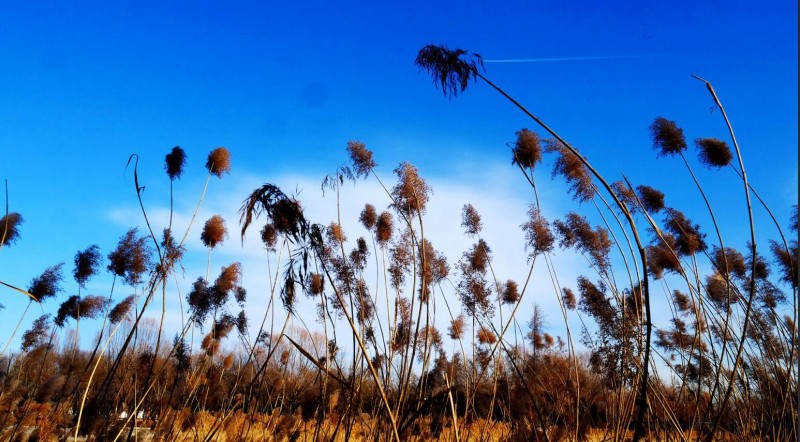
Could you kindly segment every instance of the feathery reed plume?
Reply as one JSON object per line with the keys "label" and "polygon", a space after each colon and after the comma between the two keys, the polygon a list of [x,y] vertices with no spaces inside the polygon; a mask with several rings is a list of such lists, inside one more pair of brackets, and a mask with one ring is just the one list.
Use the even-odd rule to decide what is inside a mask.
{"label": "feathery reed plume", "polygon": [[529,260],[541,253],[547,253],[553,250],[555,238],[551,231],[549,222],[541,214],[539,209],[531,205],[528,211],[529,218],[527,222],[521,225],[521,227],[525,233],[526,242],[525,245],[526,250],[530,248]]}
{"label": "feathery reed plume", "polygon": [[391,239],[393,230],[393,219],[391,213],[384,211],[379,216],[376,223],[376,239],[381,246],[381,247],[385,247]]}
{"label": "feathery reed plume", "polygon": [[425,212],[427,202],[432,191],[423,178],[419,177],[419,172],[417,168],[408,162],[402,162],[394,171],[398,178],[398,182],[393,188],[391,192],[394,200],[393,207],[402,214],[409,217],[415,214],[421,214]]}
{"label": "feathery reed plume", "polygon": [[366,178],[372,170],[378,164],[372,159],[373,152],[367,149],[364,143],[357,141],[348,141],[346,149],[349,155],[357,176]]}
{"label": "feathery reed plume", "polygon": [[683,134],[683,130],[677,126],[675,122],[662,117],[657,117],[650,126],[650,132],[653,143],[653,148],[658,151],[658,156],[668,156],[680,153],[686,149],[687,145]]}
{"label": "feathery reed plume", "polygon": [[152,249],[147,244],[147,239],[144,237],[137,237],[138,233],[138,228],[132,228],[121,237],[116,249],[109,254],[108,258],[109,262],[108,269],[115,275],[122,278],[125,283],[131,286],[138,285],[151,262]]}
{"label": "feathery reed plume", "polygon": [[72,295],[60,305],[54,320],[54,324],[59,327],[63,327],[67,318],[76,316],[78,310],[80,298],[76,295]]}
{"label": "feathery reed plume", "polygon": [[48,331],[50,314],[45,314],[36,319],[33,323],[30,329],[24,332],[21,338],[21,350],[24,352],[28,351],[43,344]]}
{"label": "feathery reed plume", "polygon": [[679,312],[685,313],[689,312],[692,307],[691,301],[687,295],[683,293],[678,290],[674,290],[672,294],[673,296],[673,301],[675,305]]}
{"label": "feathery reed plume", "polygon": [[464,257],[466,261],[469,271],[476,272],[486,272],[490,258],[491,250],[487,243],[483,239],[479,239],[477,243],[473,245],[469,251],[465,252]]}
{"label": "feathery reed plume", "polygon": [[228,236],[228,232],[224,218],[220,215],[215,215],[207,220],[201,233],[201,240],[204,245],[209,248],[212,249],[223,243]]}
{"label": "feathery reed plume", "polygon": [[572,310],[576,309],[577,303],[576,296],[571,288],[564,287],[562,290],[562,301],[567,309]]}
{"label": "feathery reed plume", "polygon": [[179,179],[182,175],[186,160],[186,155],[184,150],[179,146],[175,146],[165,158],[165,170],[171,181],[172,180]]}
{"label": "feathery reed plume", "polygon": [[242,275],[242,270],[241,265],[238,261],[228,266],[223,266],[219,276],[215,282],[215,286],[220,292],[229,293],[235,291],[236,288],[240,286]]}
{"label": "feathery reed plume", "polygon": [[417,264],[420,275],[420,280],[424,281],[424,285],[420,284],[420,298],[423,302],[427,301],[430,289],[434,285],[438,284],[444,280],[449,274],[449,267],[447,263],[446,258],[443,254],[436,251],[429,240],[425,239],[423,248],[420,244],[417,256],[419,260]]}
{"label": "feathery reed plume", "polygon": [[793,240],[789,246],[789,250],[786,249],[783,244],[780,244],[774,240],[770,240],[770,249],[776,261],[779,265],[781,274],[780,280],[797,288],[798,284],[798,263],[797,258],[799,255],[797,240]]}
{"label": "feathery reed plume", "polygon": [[714,246],[712,255],[710,256],[716,270],[728,279],[732,276],[742,280],[745,278],[747,270],[744,256],[739,251],[732,247],[725,247],[723,255],[723,249],[716,246]]}
{"label": "feathery reed plume", "polygon": [[618,197],[621,202],[623,202],[626,207],[629,211],[634,212],[639,208],[636,195],[634,191],[623,181],[616,181],[611,184],[611,187]]}
{"label": "feathery reed plume", "polygon": [[698,252],[706,250],[707,246],[704,240],[706,234],[700,233],[700,226],[691,222],[683,213],[675,209],[666,208],[665,226],[666,230],[670,232],[675,236],[676,242],[675,244],[677,248],[675,250],[679,256],[691,256]]}
{"label": "feathery reed plume", "polygon": [[[166,266],[171,264],[169,263],[175,263],[181,260],[186,251],[186,247],[182,245],[178,245],[170,229],[163,229],[163,238],[161,242],[161,245],[164,251],[164,258]],[[160,262],[158,266],[162,266]],[[168,269],[160,269],[164,271]]]}
{"label": "feathery reed plume", "polygon": [[340,224],[333,222],[326,228],[326,234],[328,241],[335,243],[337,245],[347,242],[347,238]]}
{"label": "feathery reed plume", "polygon": [[359,220],[364,227],[369,231],[372,231],[376,227],[378,216],[375,207],[371,204],[366,203],[359,217]]}
{"label": "feathery reed plume", "polygon": [[28,289],[28,292],[36,298],[40,303],[44,302],[47,298],[54,297],[58,293],[62,291],[61,284],[63,278],[62,271],[63,263],[60,263],[54,266],[49,267],[40,275],[32,279]]}
{"label": "feathery reed plume", "polygon": [[442,91],[445,96],[455,96],[467,89],[470,80],[477,78],[479,66],[482,70],[484,66],[482,56],[460,49],[449,50],[446,46],[427,45],[419,51],[414,64],[427,71],[431,76],[433,81]]}
{"label": "feathery reed plume", "polygon": [[562,175],[569,185],[569,191],[577,202],[582,203],[591,200],[595,194],[595,190],[590,172],[578,156],[571,152],[565,145],[558,141],[553,139],[545,140],[545,151],[555,153],[558,155],[553,167],[552,177]]}
{"label": "feathery reed plume", "polygon": [[90,295],[82,298],[79,304],[79,310],[81,317],[84,317],[92,319],[97,318],[99,314],[105,310],[108,304],[108,299],[103,296],[95,295]]}
{"label": "feathery reed plume", "polygon": [[664,193],[652,187],[644,185],[640,185],[636,187],[638,197],[646,211],[650,213],[657,213],[665,208],[664,197]]}
{"label": "feathery reed plume", "polygon": [[560,243],[561,247],[568,248],[575,246],[583,253],[588,254],[594,264],[601,270],[606,270],[610,264],[608,255],[612,244],[609,236],[608,231],[599,226],[593,230],[586,219],[573,212],[568,213],[565,221],[558,220],[554,221],[553,225],[561,238]]}
{"label": "feathery reed plume", "polygon": [[518,285],[515,281],[510,279],[503,285],[502,296],[501,298],[503,303],[508,304],[515,304],[519,299],[520,295]]}
{"label": "feathery reed plume", "polygon": [[231,158],[230,152],[224,147],[218,147],[209,153],[206,166],[210,174],[217,176],[218,178],[222,178],[222,174],[230,173],[231,167],[230,156]]}
{"label": "feathery reed plume", "polygon": [[128,314],[133,307],[134,299],[134,295],[130,295],[125,298],[116,304],[111,310],[109,314],[109,320],[112,324],[116,324],[123,320]]}
{"label": "feathery reed plume", "polygon": [[525,128],[516,132],[517,139],[512,150],[513,154],[512,164],[517,164],[524,168],[534,169],[537,163],[541,162],[542,158],[542,151],[541,142],[538,134]]}
{"label": "feathery reed plume", "polygon": [[245,336],[247,335],[248,327],[248,318],[245,310],[241,310],[238,314],[236,318],[236,328],[240,335]]}
{"label": "feathery reed plume", "polygon": [[715,271],[713,274],[706,277],[705,286],[706,292],[709,298],[716,304],[722,308],[727,308],[727,304],[730,299],[728,295],[729,293],[734,294],[728,290],[728,284],[720,273]]}
{"label": "feathery reed plume", "polygon": [[315,296],[323,293],[325,285],[325,280],[322,274],[316,273],[311,273],[310,278],[309,290],[311,294]]}
{"label": "feathery reed plume", "polygon": [[459,340],[463,335],[464,330],[465,326],[465,319],[463,313],[457,317],[452,319],[449,327],[448,328],[448,335],[451,339],[455,340]]}
{"label": "feathery reed plume", "polygon": [[487,344],[491,345],[497,342],[497,336],[489,329],[481,325],[477,333],[477,337],[478,341],[482,344]]}
{"label": "feathery reed plume", "polygon": [[728,145],[725,141],[714,138],[696,138],[695,144],[699,151],[698,154],[700,162],[708,167],[715,167],[720,168],[729,165],[733,157],[730,149]]}
{"label": "feathery reed plume", "polygon": [[675,237],[669,233],[665,233],[662,240],[660,237],[655,239],[653,244],[647,247],[647,263],[655,279],[660,279],[663,275],[665,271],[670,271],[676,273],[680,273],[681,265],[677,252],[677,246]]}
{"label": "feathery reed plume", "polygon": [[234,355],[233,353],[229,353],[223,360],[223,364],[222,364],[225,369],[230,369],[233,365],[234,359]]}
{"label": "feathery reed plume", "polygon": [[461,226],[465,228],[465,232],[467,235],[472,236],[479,234],[482,229],[482,225],[481,218],[477,210],[470,204],[465,204],[462,209],[462,219]]}
{"label": "feathery reed plume", "polygon": [[73,275],[76,281],[81,287],[85,287],[86,282],[94,275],[97,273],[98,267],[102,258],[97,245],[92,245],[85,250],[77,252],[74,260],[75,266],[73,273]]}
{"label": "feathery reed plume", "polygon": [[277,243],[277,231],[275,227],[272,223],[266,223],[260,232],[261,239],[266,248],[271,251],[275,251],[275,247]]}
{"label": "feathery reed plume", "polygon": [[0,217],[0,240],[2,240],[2,246],[8,246],[17,242],[20,236],[19,227],[23,222],[23,217],[18,213],[12,212]]}

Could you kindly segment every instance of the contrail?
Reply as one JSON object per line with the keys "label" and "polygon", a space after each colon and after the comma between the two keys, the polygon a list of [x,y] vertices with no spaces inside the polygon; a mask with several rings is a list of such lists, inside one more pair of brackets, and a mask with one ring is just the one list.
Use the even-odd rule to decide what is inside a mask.
{"label": "contrail", "polygon": [[490,59],[482,60],[486,63],[532,63],[549,62],[572,61],[582,61],[605,60],[614,59],[637,58],[652,57],[659,56],[659,54],[649,54],[645,55],[616,55],[594,56],[565,57],[543,58],[533,58],[511,59]]}

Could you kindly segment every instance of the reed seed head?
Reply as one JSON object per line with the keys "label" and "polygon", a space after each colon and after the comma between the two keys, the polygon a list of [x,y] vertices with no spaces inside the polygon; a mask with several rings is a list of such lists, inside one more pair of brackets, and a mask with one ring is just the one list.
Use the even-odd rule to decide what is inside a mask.
{"label": "reed seed head", "polygon": [[640,201],[645,210],[650,213],[657,213],[665,208],[664,193],[652,187],[644,185],[639,185],[636,189]]}
{"label": "reed seed head", "polygon": [[30,329],[24,332],[21,339],[21,349],[23,352],[28,351],[43,344],[49,327],[49,320],[50,316],[49,314],[45,314],[36,319],[33,323]]}
{"label": "reed seed head", "polygon": [[128,314],[132,308],[134,303],[134,299],[135,299],[133,295],[129,295],[114,306],[111,310],[109,314],[109,319],[112,324],[116,324],[123,320]]}
{"label": "reed seed head", "polygon": [[435,85],[440,87],[445,96],[453,97],[466,90],[470,80],[474,80],[478,75],[478,70],[483,68],[483,60],[480,55],[460,49],[450,49],[443,45],[436,45],[428,44],[420,50],[415,60],[415,65],[425,70],[430,74]]}
{"label": "reed seed head", "polygon": [[367,178],[372,169],[378,165],[373,159],[373,152],[367,149],[364,143],[357,141],[348,141],[347,146],[347,151],[350,156],[350,158],[357,176]]}
{"label": "reed seed head", "polygon": [[201,233],[201,240],[204,245],[209,248],[212,249],[223,243],[228,236],[228,233],[225,221],[220,215],[215,215],[207,220]]}
{"label": "reed seed head", "polygon": [[529,259],[541,253],[546,253],[552,251],[555,242],[555,238],[550,228],[550,224],[541,214],[539,209],[531,205],[528,212],[529,220],[521,226],[525,234],[526,240],[525,249],[531,249]]}
{"label": "reed seed head", "polygon": [[451,320],[450,326],[448,328],[448,335],[451,339],[455,340],[459,340],[463,335],[464,330],[465,326],[465,319],[463,314],[459,314],[459,316]]}
{"label": "reed seed head", "polygon": [[546,140],[545,151],[557,153],[558,156],[554,164],[552,175],[554,177],[558,175],[562,175],[569,185],[569,190],[576,202],[582,203],[590,201],[594,196],[596,192],[592,179],[591,173],[586,167],[581,159],[563,144],[556,140]]}
{"label": "reed seed head", "polygon": [[276,227],[271,223],[267,223],[261,230],[261,239],[265,246],[269,250],[274,251],[277,243],[277,237],[278,233]]}
{"label": "reed seed head", "polygon": [[19,227],[23,222],[22,216],[19,213],[11,212],[6,215],[0,217],[0,245],[7,246],[16,243],[20,236]]}
{"label": "reed seed head", "polygon": [[316,296],[322,294],[324,291],[325,284],[325,280],[323,275],[318,273],[312,273],[310,279],[309,290],[311,294]]}
{"label": "reed seed head", "polygon": [[516,133],[517,139],[513,149],[513,155],[512,164],[518,164],[524,168],[534,169],[537,163],[541,162],[542,158],[542,149],[539,134],[524,128]]}
{"label": "reed seed head", "polygon": [[431,188],[419,174],[418,169],[410,163],[404,162],[399,165],[394,171],[398,178],[398,182],[392,190],[392,194],[394,201],[393,207],[401,213],[407,216],[424,213],[431,192]]}
{"label": "reed seed head", "polygon": [[359,219],[361,223],[368,231],[372,231],[376,227],[377,221],[378,216],[375,207],[371,204],[365,204],[364,208],[361,213]]}
{"label": "reed seed head", "polygon": [[562,300],[566,308],[570,310],[574,310],[577,305],[577,301],[575,293],[570,288],[564,287],[562,290]]}
{"label": "reed seed head", "polygon": [[695,143],[699,151],[699,159],[701,163],[708,167],[715,167],[720,168],[729,165],[733,157],[730,148],[726,142],[716,138],[696,138]]}
{"label": "reed seed head", "polygon": [[97,273],[98,267],[102,258],[97,245],[92,245],[85,250],[77,252],[74,260],[75,266],[73,273],[75,280],[81,287],[85,287],[86,282],[94,275]]}
{"label": "reed seed head", "polygon": [[231,158],[230,152],[224,147],[218,147],[210,152],[207,160],[206,167],[210,174],[217,176],[219,179],[224,174],[230,173],[231,167],[230,156]]}
{"label": "reed seed head", "polygon": [[465,204],[462,209],[462,219],[461,226],[465,228],[465,233],[470,236],[478,235],[483,228],[480,215],[476,209],[470,204]]}
{"label": "reed seed head", "polygon": [[657,117],[650,126],[650,132],[653,143],[653,148],[658,151],[658,156],[668,156],[680,153],[685,150],[687,146],[682,129],[678,127],[675,122],[662,117]]}
{"label": "reed seed head", "polygon": [[385,247],[391,239],[393,230],[393,219],[391,213],[385,211],[380,214],[377,220],[376,225],[376,239],[381,246]]}
{"label": "reed seed head", "polygon": [[489,329],[485,327],[481,326],[477,333],[477,337],[478,341],[482,344],[486,344],[490,345],[497,342],[497,336]]}
{"label": "reed seed head", "polygon": [[28,291],[32,295],[41,303],[45,301],[48,298],[56,296],[60,292],[62,291],[61,284],[63,280],[62,267],[63,269],[63,262],[54,266],[48,268],[40,275],[32,279]]}
{"label": "reed seed head", "polygon": [[515,304],[519,300],[520,296],[518,284],[514,280],[509,279],[502,287],[502,302],[506,304]]}
{"label": "reed seed head", "polygon": [[186,155],[184,150],[180,146],[176,146],[166,155],[165,162],[165,170],[171,181],[172,180],[179,179],[183,172],[186,160]]}

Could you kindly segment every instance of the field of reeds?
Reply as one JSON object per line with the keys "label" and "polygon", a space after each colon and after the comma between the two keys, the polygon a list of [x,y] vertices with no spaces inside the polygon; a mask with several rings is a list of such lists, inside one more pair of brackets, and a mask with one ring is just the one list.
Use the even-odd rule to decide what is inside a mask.
{"label": "field of reeds", "polygon": [[[798,440],[798,350],[797,346],[798,218],[777,220],[746,173],[745,162],[720,97],[709,82],[697,77],[699,87],[707,89],[730,139],[698,137],[689,142],[677,122],[658,116],[650,125],[654,167],[668,161],[696,186],[695,205],[704,207],[711,222],[701,226],[670,204],[669,189],[605,174],[592,165],[592,147],[580,151],[487,77],[479,55],[427,45],[415,60],[446,96],[456,96],[470,87],[487,87],[531,118],[531,129],[518,129],[508,154],[509,172],[534,195],[518,236],[526,247],[528,272],[511,279],[495,263],[480,212],[468,203],[458,215],[463,231],[463,255],[448,261],[424,228],[431,187],[410,162],[394,168],[394,182],[384,182],[379,171],[379,156],[357,140],[346,143],[345,163],[319,181],[334,199],[345,198],[345,183],[373,180],[385,191],[383,200],[365,205],[359,213],[335,212],[326,220],[308,219],[301,200],[269,182],[244,195],[238,222],[217,216],[183,225],[153,225],[143,202],[136,155],[128,160],[143,221],[123,235],[109,254],[92,245],[74,255],[74,266],[56,263],[21,288],[6,281],[6,268],[0,271],[3,292],[30,298],[25,311],[0,311],[4,321],[20,321],[42,308],[31,327],[4,338],[0,362],[0,440],[416,440],[481,441],[676,440]],[[242,265],[235,262],[198,276],[190,286],[175,288],[189,235],[199,235],[210,256],[223,241],[248,234],[259,237],[272,265],[267,292],[254,292],[243,285]],[[551,335],[536,304],[528,318],[518,314],[534,284],[547,284],[560,305],[564,335]],[[538,185],[564,179],[575,210],[547,220],[539,206]],[[7,209],[0,221],[0,253],[13,253],[23,227],[23,215]],[[207,187],[231,172],[231,152],[219,147],[206,157]],[[583,257],[586,271],[574,281],[560,277],[554,257],[567,249]],[[165,297],[177,296],[184,302],[181,329],[169,336],[164,331]],[[186,153],[178,146],[166,155],[164,166],[169,186],[178,185],[186,164]],[[741,195],[738,207],[716,207],[705,197],[707,188],[722,185]],[[113,278],[106,295],[85,295],[86,282],[105,271]],[[728,237],[717,222],[720,217],[739,219],[747,238]],[[77,331],[90,320],[99,330],[89,346],[80,345]],[[700,168],[718,169],[719,180],[703,184],[694,171]],[[249,317],[245,305],[253,300],[267,306],[263,317]],[[316,317],[298,318],[300,298],[315,305]],[[535,267],[547,269],[548,281],[530,279]],[[360,221],[359,231],[343,231],[343,219]],[[754,213],[767,214],[772,224],[755,226]],[[756,232],[774,239],[757,243]],[[8,345],[19,333],[21,347]],[[201,207],[206,187],[196,201]]]}

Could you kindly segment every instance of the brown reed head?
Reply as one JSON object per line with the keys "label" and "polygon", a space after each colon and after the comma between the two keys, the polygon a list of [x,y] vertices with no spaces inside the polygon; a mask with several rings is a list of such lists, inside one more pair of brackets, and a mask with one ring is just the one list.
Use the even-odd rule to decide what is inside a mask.
{"label": "brown reed head", "polygon": [[132,286],[139,284],[143,275],[147,270],[150,265],[152,250],[147,244],[147,238],[143,237],[138,237],[138,228],[131,228],[121,238],[115,250],[110,253],[108,257],[109,261],[108,269],[116,276],[122,277],[125,283]]}
{"label": "brown reed head", "polygon": [[235,262],[230,265],[222,267],[220,274],[215,281],[215,286],[219,291],[226,292],[232,292],[241,285],[242,271],[242,267],[239,262]]}
{"label": "brown reed head", "polygon": [[473,236],[479,234],[482,229],[482,224],[480,215],[476,209],[470,204],[465,204],[462,209],[462,219],[461,226],[464,227],[466,235]]}
{"label": "brown reed head", "polygon": [[455,340],[459,340],[463,336],[465,325],[465,319],[463,314],[459,314],[458,317],[452,319],[449,327],[448,328],[448,335],[451,339]]}
{"label": "brown reed head", "polygon": [[170,180],[179,179],[183,172],[186,160],[186,155],[184,150],[180,146],[176,146],[166,155],[165,162],[165,170]]}
{"label": "brown reed head", "polygon": [[483,60],[480,55],[460,49],[450,49],[443,45],[436,45],[428,44],[420,50],[415,60],[415,65],[426,70],[430,74],[435,85],[440,87],[445,96],[455,96],[466,90],[470,80],[474,80],[478,75],[478,70],[483,68]]}
{"label": "brown reed head", "polygon": [[650,126],[650,132],[653,143],[653,148],[658,151],[658,156],[669,156],[680,153],[688,147],[684,137],[683,130],[677,126],[675,122],[662,117],[657,117]]}
{"label": "brown reed head", "polygon": [[134,299],[135,299],[133,295],[129,295],[114,306],[111,310],[109,314],[109,319],[112,324],[116,324],[123,320],[128,314],[132,308],[134,303]]}
{"label": "brown reed head", "polygon": [[310,277],[309,290],[311,294],[316,296],[322,294],[324,291],[325,284],[325,280],[323,275],[318,273],[311,273]]}
{"label": "brown reed head", "polygon": [[697,138],[694,143],[698,149],[699,161],[706,166],[720,168],[729,165],[733,157],[730,149],[728,145],[725,141],[715,138]]}
{"label": "brown reed head", "polygon": [[347,146],[347,151],[350,157],[356,176],[358,176],[366,178],[372,170],[377,164],[373,159],[373,152],[367,149],[364,143],[357,141],[348,141]]}
{"label": "brown reed head", "polygon": [[398,178],[398,182],[393,188],[391,192],[394,200],[393,207],[401,213],[407,216],[424,213],[431,192],[431,188],[419,174],[418,169],[410,163],[404,162],[399,165],[394,171]]}
{"label": "brown reed head", "polygon": [[517,139],[512,150],[513,155],[512,164],[517,164],[524,168],[534,169],[537,163],[541,162],[542,158],[542,148],[540,139],[538,134],[525,128],[516,133]]}
{"label": "brown reed head", "polygon": [[2,241],[0,245],[7,246],[16,243],[20,236],[19,227],[23,222],[22,216],[19,213],[11,212],[0,217],[0,241]]}
{"label": "brown reed head", "polygon": [[391,213],[384,211],[379,216],[376,223],[376,239],[381,246],[385,247],[391,239],[393,230],[393,219]]}
{"label": "brown reed head", "polygon": [[215,215],[207,220],[201,233],[201,240],[204,245],[209,248],[212,249],[223,243],[228,236],[228,233],[225,221],[220,215]]}
{"label": "brown reed head", "polygon": [[50,314],[45,314],[34,320],[34,321],[30,329],[24,332],[21,338],[21,349],[23,352],[28,351],[43,344],[49,328],[49,324]]}
{"label": "brown reed head", "polygon": [[98,267],[102,258],[97,245],[93,245],[82,251],[78,251],[74,259],[75,267],[73,271],[73,275],[76,281],[81,287],[85,287],[86,282],[94,275],[97,273]]}
{"label": "brown reed head", "polygon": [[504,304],[515,304],[519,300],[520,296],[518,284],[514,280],[509,279],[502,287],[501,299]]}
{"label": "brown reed head", "polygon": [[331,222],[326,230],[326,234],[328,241],[329,241],[337,245],[337,246],[347,241],[347,238],[340,224],[335,222]]}
{"label": "brown reed head", "polygon": [[646,211],[650,213],[657,213],[665,208],[664,193],[652,187],[644,185],[640,185],[636,188],[638,197]]}
{"label": "brown reed head", "polygon": [[217,176],[219,179],[224,174],[230,173],[231,167],[230,152],[224,147],[218,147],[210,152],[207,160],[206,167],[210,174]]}
{"label": "brown reed head", "polygon": [[260,232],[262,242],[268,250],[274,251],[277,243],[277,239],[278,233],[276,227],[271,223],[266,223]]}
{"label": "brown reed head", "polygon": [[574,310],[577,305],[577,301],[576,296],[573,290],[569,288],[565,287],[562,290],[562,301],[565,307],[570,310]]}
{"label": "brown reed head", "polygon": [[679,256],[690,256],[707,248],[705,241],[705,234],[700,232],[700,226],[691,222],[683,213],[675,209],[666,208],[665,226],[666,230],[673,234],[676,240],[676,251]]}
{"label": "brown reed head", "polygon": [[55,296],[62,291],[61,284],[63,280],[62,267],[63,269],[63,262],[54,266],[48,268],[40,275],[32,279],[32,280],[27,291],[37,299],[41,303],[47,299]]}
{"label": "brown reed head", "polygon": [[369,231],[371,231],[376,227],[377,221],[378,216],[375,207],[371,204],[365,204],[364,208],[359,216],[359,220],[364,227]]}
{"label": "brown reed head", "polygon": [[478,341],[482,344],[486,344],[490,345],[497,342],[497,336],[489,329],[481,325],[477,333],[477,337]]}
{"label": "brown reed head", "polygon": [[526,237],[525,249],[531,249],[529,259],[541,253],[547,253],[553,250],[555,238],[550,228],[550,224],[541,214],[539,209],[531,205],[528,212],[529,218],[527,222],[521,225]]}
{"label": "brown reed head", "polygon": [[590,201],[594,196],[596,191],[593,183],[591,174],[579,157],[571,151],[563,144],[556,140],[550,139],[545,141],[545,151],[552,152],[557,154],[557,158],[554,164],[552,174],[553,177],[560,175],[565,179],[569,187],[569,191],[577,202],[581,203]]}

